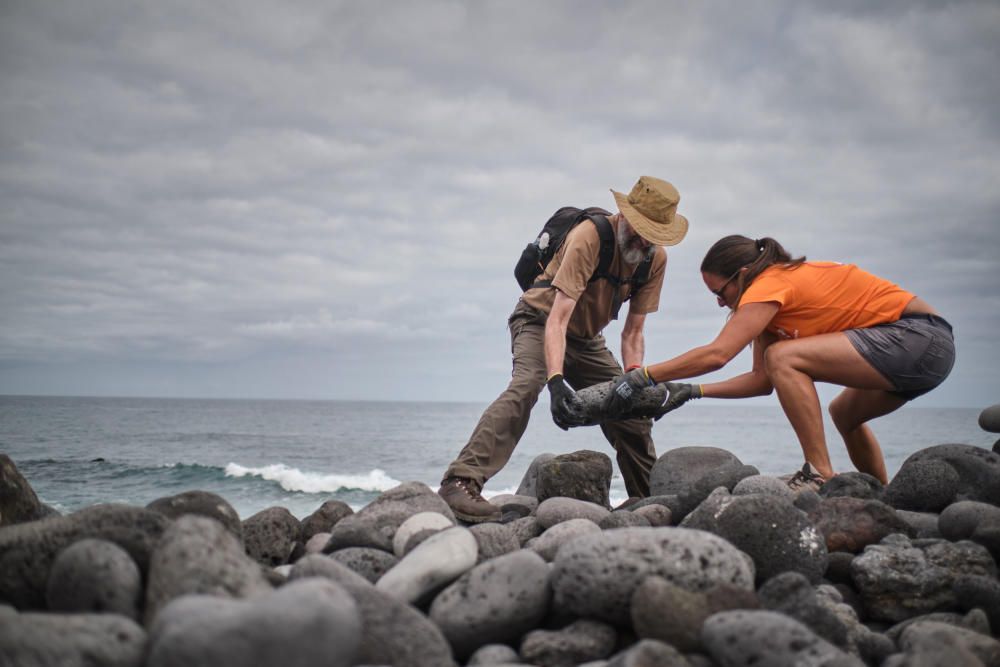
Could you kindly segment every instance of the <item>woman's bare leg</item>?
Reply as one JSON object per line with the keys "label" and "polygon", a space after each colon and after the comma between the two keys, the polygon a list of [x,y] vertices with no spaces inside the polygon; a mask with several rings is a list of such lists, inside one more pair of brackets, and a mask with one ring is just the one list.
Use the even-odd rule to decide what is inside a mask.
{"label": "woman's bare leg", "polygon": [[[827,479],[835,475],[826,443],[819,400],[815,385],[816,380],[853,388],[879,390],[884,394],[892,388],[887,379],[877,371],[858,353],[845,334],[835,333],[777,342],[769,346],[765,352],[765,367],[784,411],[797,435],[805,458]],[[884,477],[884,462],[873,435],[870,441],[856,440],[851,461],[877,459],[870,469],[877,470],[880,465]]]}
{"label": "woman's bare leg", "polygon": [[884,484],[889,483],[882,453],[876,437],[866,422],[896,410],[906,402],[903,398],[886,391],[846,388],[829,404],[829,412],[834,423],[843,438],[852,462],[859,471],[867,473],[877,478]]}

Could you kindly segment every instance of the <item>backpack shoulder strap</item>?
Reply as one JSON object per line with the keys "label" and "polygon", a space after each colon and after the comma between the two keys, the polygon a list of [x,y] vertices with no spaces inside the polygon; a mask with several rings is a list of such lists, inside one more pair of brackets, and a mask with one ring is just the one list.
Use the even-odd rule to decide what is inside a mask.
{"label": "backpack shoulder strap", "polygon": [[594,212],[586,212],[598,231],[600,242],[599,260],[596,270],[590,279],[590,283],[599,278],[606,278],[616,284],[620,282],[613,276],[608,272],[614,258],[616,241],[614,231],[608,217],[602,213]]}

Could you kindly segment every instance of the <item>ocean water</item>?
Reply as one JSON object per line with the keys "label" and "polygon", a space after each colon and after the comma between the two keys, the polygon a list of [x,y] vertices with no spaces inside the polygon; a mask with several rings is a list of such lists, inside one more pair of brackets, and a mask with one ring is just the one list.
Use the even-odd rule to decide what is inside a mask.
{"label": "ocean water", "polygon": [[[436,490],[444,470],[463,446],[486,403],[296,401],[0,396],[0,451],[10,456],[44,502],[65,513],[106,501],[143,506],[157,498],[199,488],[225,497],[243,518],[278,504],[302,519],[328,499],[339,499],[358,509],[400,482],[417,480]],[[722,447],[767,474],[787,474],[801,466],[802,457],[793,432],[778,406],[705,401],[688,405],[656,423],[653,433],[658,455],[676,447],[694,445]],[[959,443],[991,448],[996,438],[977,427],[979,410],[909,406],[872,424],[881,442],[891,477],[910,453],[934,444]],[[563,432],[552,424],[544,399],[536,408],[527,431],[508,466],[487,483],[484,496],[514,492],[531,461],[541,453],[561,454],[587,448],[615,455],[596,426]],[[827,423],[828,443],[836,469],[853,470],[837,432]],[[615,504],[627,497],[616,466],[610,496]]]}

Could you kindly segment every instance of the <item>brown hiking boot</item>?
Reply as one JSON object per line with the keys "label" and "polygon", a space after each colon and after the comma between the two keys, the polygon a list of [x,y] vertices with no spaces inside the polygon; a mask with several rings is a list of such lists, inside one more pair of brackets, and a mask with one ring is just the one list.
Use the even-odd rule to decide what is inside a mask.
{"label": "brown hiking boot", "polygon": [[502,514],[501,509],[487,501],[480,493],[480,487],[476,482],[470,479],[458,477],[449,477],[442,481],[438,494],[442,497],[458,519],[467,523],[477,523],[499,521]]}
{"label": "brown hiking boot", "polygon": [[787,485],[793,492],[797,493],[805,489],[810,489],[816,492],[820,489],[827,480],[820,475],[817,469],[812,466],[807,460],[804,464],[801,470],[797,471],[787,479],[785,480]]}

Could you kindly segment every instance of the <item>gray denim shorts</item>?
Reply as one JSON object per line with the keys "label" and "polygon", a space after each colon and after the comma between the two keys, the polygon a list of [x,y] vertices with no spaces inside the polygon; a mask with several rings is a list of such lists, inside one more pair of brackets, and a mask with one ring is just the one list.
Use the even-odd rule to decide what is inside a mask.
{"label": "gray denim shorts", "polygon": [[892,383],[895,394],[907,400],[911,400],[935,388],[947,378],[953,366],[955,358],[955,348],[951,324],[939,316],[924,314],[903,315],[898,321],[865,328],[851,329],[844,332],[857,350],[869,363]]}

